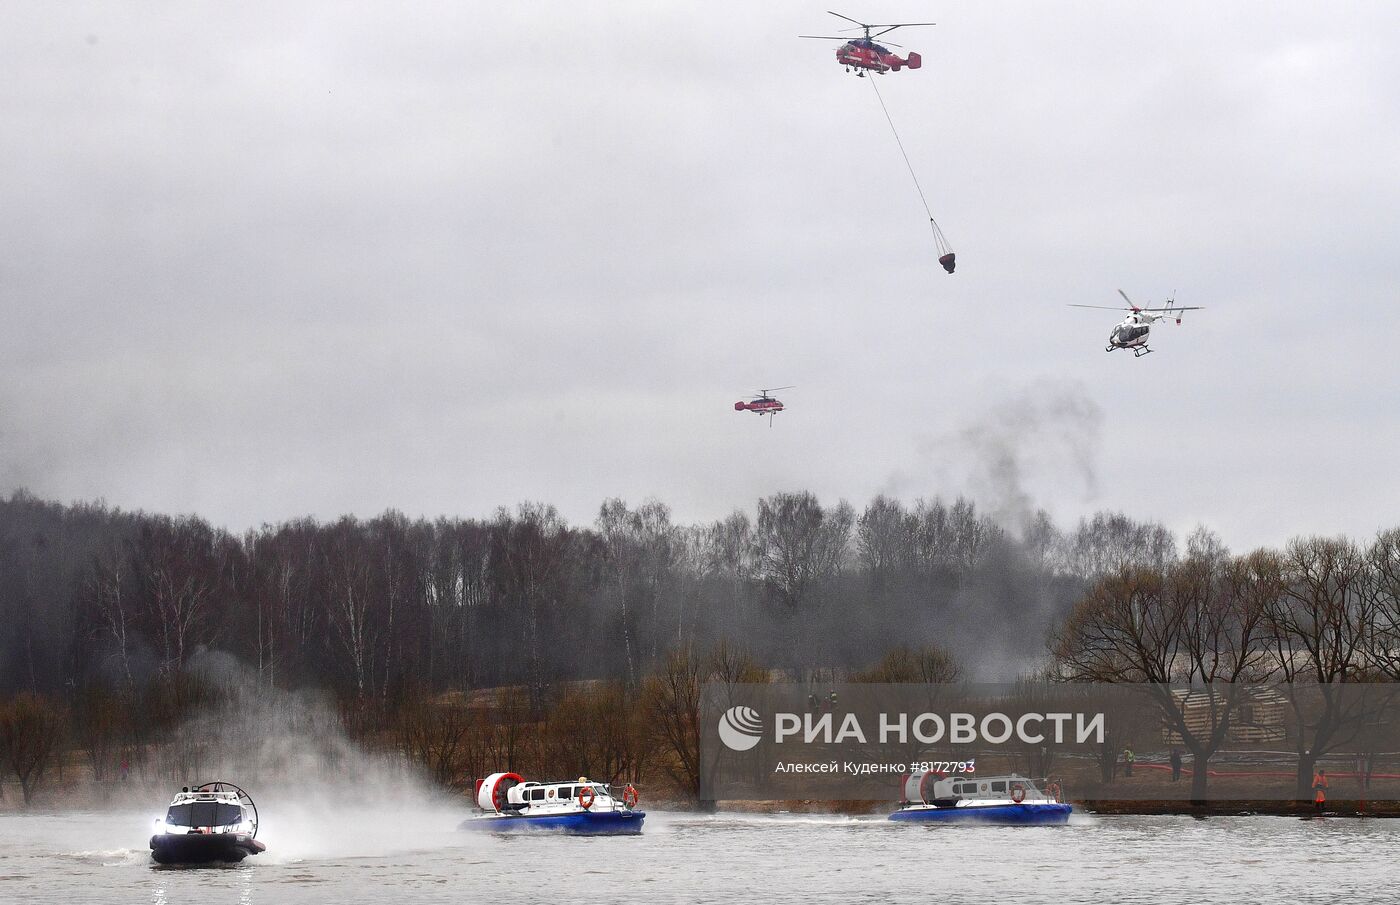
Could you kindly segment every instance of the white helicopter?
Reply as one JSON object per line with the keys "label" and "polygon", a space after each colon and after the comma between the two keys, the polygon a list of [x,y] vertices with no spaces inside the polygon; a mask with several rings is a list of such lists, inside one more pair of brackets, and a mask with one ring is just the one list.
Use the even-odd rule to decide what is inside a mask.
{"label": "white helicopter", "polygon": [[1128,304],[1127,308],[1073,304],[1068,306],[1104,310],[1124,310],[1132,312],[1111,331],[1105,351],[1111,352],[1117,349],[1132,349],[1135,359],[1153,351],[1147,345],[1151,324],[1160,319],[1173,318],[1178,325],[1182,322],[1181,313],[1187,310],[1203,310],[1203,306],[1176,307],[1173,299],[1168,299],[1163,307],[1139,307],[1122,290],[1118,289],[1119,293]]}

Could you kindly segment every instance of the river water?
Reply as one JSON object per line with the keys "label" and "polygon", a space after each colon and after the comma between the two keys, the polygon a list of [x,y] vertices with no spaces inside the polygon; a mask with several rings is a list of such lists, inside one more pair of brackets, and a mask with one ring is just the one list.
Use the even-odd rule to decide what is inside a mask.
{"label": "river water", "polygon": [[1077,815],[1062,827],[907,826],[874,817],[650,814],[642,837],[596,838],[479,835],[455,830],[464,813],[452,808],[409,813],[287,814],[280,823],[268,816],[259,835],[270,850],[233,867],[163,868],[152,865],[146,843],[152,815],[127,812],[0,814],[0,902],[269,904],[521,902],[722,903],[786,902],[1089,903],[1390,902],[1400,897],[1400,820],[1260,817],[1150,817]]}

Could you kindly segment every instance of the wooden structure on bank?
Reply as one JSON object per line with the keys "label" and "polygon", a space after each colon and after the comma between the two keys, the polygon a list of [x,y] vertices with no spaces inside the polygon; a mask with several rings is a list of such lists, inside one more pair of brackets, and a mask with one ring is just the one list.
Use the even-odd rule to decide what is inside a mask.
{"label": "wooden structure on bank", "polygon": [[[1287,699],[1277,691],[1266,687],[1246,689],[1244,701],[1236,705],[1227,734],[1227,743],[1234,745],[1274,744],[1285,741],[1288,735],[1286,721]],[[1210,693],[1203,689],[1176,689],[1171,692],[1182,704],[1182,710],[1187,728],[1197,737],[1209,735],[1220,708],[1225,706],[1217,694],[1213,705]],[[1164,728],[1163,737],[1166,744],[1174,747],[1184,744],[1180,733],[1171,728]]]}

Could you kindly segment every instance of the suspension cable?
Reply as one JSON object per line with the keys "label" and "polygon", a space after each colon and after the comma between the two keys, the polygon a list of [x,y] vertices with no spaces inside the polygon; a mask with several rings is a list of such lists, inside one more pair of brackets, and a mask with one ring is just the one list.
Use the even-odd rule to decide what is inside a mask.
{"label": "suspension cable", "polygon": [[941,254],[947,254],[951,249],[941,229],[934,218],[906,150],[876,84],[876,73],[869,74],[868,80],[872,86],[892,132],[930,222],[932,232],[937,246]]}

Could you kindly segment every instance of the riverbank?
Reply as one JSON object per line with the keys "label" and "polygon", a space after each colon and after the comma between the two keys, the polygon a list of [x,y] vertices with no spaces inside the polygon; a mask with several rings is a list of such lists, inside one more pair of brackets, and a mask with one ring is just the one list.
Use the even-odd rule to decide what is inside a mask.
{"label": "riverbank", "polygon": [[[65,781],[51,783],[41,789],[31,807],[26,809],[18,782],[0,782],[0,812],[21,813],[27,810],[50,812],[102,810],[127,807],[148,807],[166,802],[171,790],[169,784],[141,779],[94,781],[87,777],[75,778],[71,772]],[[1314,803],[1261,798],[1209,801],[1199,805],[1185,800],[1070,799],[1075,808],[1083,813],[1124,816],[1268,816],[1311,817],[1319,814]],[[755,814],[794,814],[864,816],[884,815],[895,808],[894,801],[797,799],[775,800],[720,800],[710,809],[670,794],[658,794],[647,797],[650,808],[676,813],[689,814],[720,812]],[[1327,802],[1321,814],[1326,817],[1369,818],[1400,818],[1400,801],[1337,800]],[[467,796],[441,788],[435,796],[444,802],[459,802],[467,808],[473,805]]]}
{"label": "riverbank", "polygon": [[[1270,816],[1311,817],[1319,815],[1313,803],[1272,800],[1232,800],[1207,802],[1199,805],[1186,801],[1070,800],[1076,810],[1085,813],[1121,816]],[[883,815],[893,810],[896,803],[887,801],[784,800],[761,801],[724,800],[716,803],[717,810],[724,812],[763,814],[838,814],[848,816]],[[1321,814],[1327,817],[1367,817],[1390,818],[1400,817],[1400,802],[1339,801],[1327,802]]]}
{"label": "riverbank", "polygon": [[[1269,800],[1239,800],[1213,801],[1195,805],[1188,801],[1111,801],[1093,800],[1074,803],[1077,808],[1094,814],[1147,816],[1156,815],[1210,816],[1287,816],[1308,817],[1319,816],[1319,811],[1312,802]],[[1320,815],[1327,817],[1374,817],[1391,818],[1400,817],[1400,801],[1369,802],[1337,800],[1326,802]]]}

